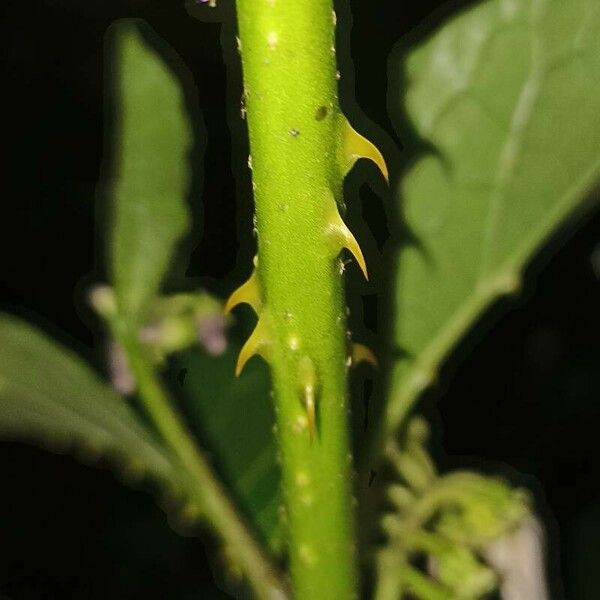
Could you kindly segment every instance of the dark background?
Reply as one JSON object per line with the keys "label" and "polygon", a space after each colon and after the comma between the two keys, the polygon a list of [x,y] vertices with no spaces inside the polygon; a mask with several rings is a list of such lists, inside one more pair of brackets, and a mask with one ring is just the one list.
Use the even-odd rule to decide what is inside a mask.
{"label": "dark background", "polygon": [[[1,6],[3,167],[0,236],[0,308],[26,316],[100,365],[89,314],[81,298],[87,283],[104,277],[93,205],[103,146],[103,39],[107,27],[116,17],[142,16],[175,48],[194,75],[208,139],[195,243],[187,271],[210,289],[221,294],[240,278],[251,252],[251,218],[246,175],[239,175],[239,161],[247,144],[240,134],[244,126],[232,122],[230,99],[240,95],[234,78],[228,89],[218,23],[202,22],[189,16],[181,2],[141,0],[4,0]],[[490,472],[501,472],[534,488],[551,539],[549,560],[556,598],[595,600],[600,596],[600,430],[600,213],[596,211],[534,261],[522,296],[494,307],[445,367],[439,386],[427,394],[422,405],[433,423],[435,456],[443,466],[472,465]],[[106,470],[83,467],[71,458],[53,455],[24,445],[0,442],[0,594],[16,600],[87,598],[217,598],[225,596],[215,585],[203,543],[177,536],[148,494],[124,487]],[[340,37],[348,45],[342,68],[346,81],[353,81],[348,55],[354,60],[356,101],[368,119],[401,148],[399,167],[415,155],[410,131],[394,133],[386,112],[387,58],[397,40],[417,41],[463,1],[440,9],[441,1],[352,0],[353,28],[341,9]],[[393,214],[368,186],[357,187],[349,219],[367,223],[372,253],[384,252]],[[365,327],[384,337],[387,318],[382,314],[388,281],[381,274],[366,292],[361,290]]]}

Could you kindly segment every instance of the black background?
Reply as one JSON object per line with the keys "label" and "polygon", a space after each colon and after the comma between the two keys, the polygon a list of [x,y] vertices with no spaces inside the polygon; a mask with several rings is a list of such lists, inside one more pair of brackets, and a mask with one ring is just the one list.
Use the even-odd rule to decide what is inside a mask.
{"label": "black background", "polygon": [[[81,297],[88,282],[104,278],[93,205],[103,146],[103,42],[106,28],[116,17],[142,16],[175,48],[194,75],[208,142],[203,165],[202,202],[188,273],[219,294],[240,278],[251,252],[251,213],[245,175],[234,176],[246,146],[240,123],[232,125],[229,101],[239,92],[234,81],[227,89],[219,24],[191,18],[180,1],[124,0],[4,0],[1,7],[3,164],[0,236],[0,309],[24,315],[101,366],[94,346],[93,323]],[[494,307],[445,367],[438,387],[426,395],[422,407],[433,423],[435,456],[443,466],[472,465],[489,472],[499,471],[534,488],[551,537],[550,568],[556,597],[580,600],[600,598],[600,572],[595,566],[600,557],[600,316],[600,214],[597,210],[535,259],[521,296]],[[0,593],[16,600],[86,598],[218,598],[224,595],[214,583],[204,544],[175,534],[148,494],[122,486],[107,470],[84,467],[70,458],[3,441],[0,447]],[[396,162],[400,168],[416,152],[410,131],[395,133],[386,114],[387,58],[397,40],[416,41],[465,1],[440,8],[439,1],[352,0],[353,27],[341,9],[340,35],[348,46],[342,68],[346,81],[353,81],[348,55],[353,58],[356,102],[367,118],[402,149]],[[371,254],[384,251],[394,215],[368,186],[358,187],[349,217],[371,242]],[[368,290],[361,288],[364,327],[385,338],[386,274],[380,273]]]}

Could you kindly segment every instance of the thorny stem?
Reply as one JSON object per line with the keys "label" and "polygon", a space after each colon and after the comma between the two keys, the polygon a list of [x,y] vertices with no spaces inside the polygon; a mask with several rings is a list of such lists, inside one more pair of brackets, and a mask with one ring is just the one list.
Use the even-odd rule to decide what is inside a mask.
{"label": "thorny stem", "polygon": [[237,0],[239,43],[243,65],[245,106],[248,119],[258,239],[257,267],[249,281],[230,297],[229,310],[242,301],[252,305],[260,317],[256,328],[240,354],[238,373],[252,354],[260,354],[271,363],[281,455],[285,509],[294,597],[300,600],[355,598],[358,588],[347,411],[347,370],[353,356],[369,359],[363,347],[353,353],[349,346],[339,254],[345,246],[351,251],[366,274],[364,260],[354,237],[344,224],[338,211],[344,175],[360,155],[373,159],[388,176],[379,151],[352,130],[338,107],[335,50],[335,17],[332,0]]}
{"label": "thorny stem", "polygon": [[260,600],[284,600],[287,596],[282,579],[237,512],[208,463],[199,452],[193,438],[179,418],[136,336],[125,323],[112,322],[113,333],[124,349],[131,370],[139,389],[139,394],[147,412],[164,440],[180,461],[192,481],[190,492],[193,496],[193,501],[198,503],[201,514],[207,518],[223,541]]}

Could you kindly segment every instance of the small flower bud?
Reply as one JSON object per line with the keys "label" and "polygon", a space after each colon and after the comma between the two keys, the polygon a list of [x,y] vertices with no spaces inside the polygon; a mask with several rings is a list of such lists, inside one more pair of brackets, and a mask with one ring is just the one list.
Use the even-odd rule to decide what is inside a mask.
{"label": "small flower bud", "polygon": [[130,370],[124,350],[118,343],[111,341],[108,347],[108,367],[110,380],[112,385],[117,392],[124,395],[128,395],[134,392],[136,387],[134,377]]}
{"label": "small flower bud", "polygon": [[198,323],[197,330],[198,340],[208,353],[213,356],[220,356],[225,352],[227,345],[225,334],[225,319],[220,315],[212,315],[201,318]]}

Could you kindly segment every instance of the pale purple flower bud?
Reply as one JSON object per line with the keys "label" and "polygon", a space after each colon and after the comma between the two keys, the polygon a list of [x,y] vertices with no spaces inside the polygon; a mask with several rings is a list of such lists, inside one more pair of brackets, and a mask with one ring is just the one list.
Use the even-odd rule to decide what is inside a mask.
{"label": "pale purple flower bud", "polygon": [[225,319],[219,315],[210,315],[199,320],[197,330],[198,339],[209,355],[216,356],[222,355],[225,352],[227,345],[225,334]]}
{"label": "pale purple flower bud", "polygon": [[110,381],[115,390],[121,394],[126,395],[132,394],[135,390],[135,381],[133,375],[130,370],[124,350],[117,342],[111,341],[108,347],[108,366]]}
{"label": "pale purple flower bud", "polygon": [[160,343],[162,331],[160,325],[156,323],[150,323],[143,326],[139,331],[139,338],[141,342],[148,345],[152,345]]}

